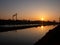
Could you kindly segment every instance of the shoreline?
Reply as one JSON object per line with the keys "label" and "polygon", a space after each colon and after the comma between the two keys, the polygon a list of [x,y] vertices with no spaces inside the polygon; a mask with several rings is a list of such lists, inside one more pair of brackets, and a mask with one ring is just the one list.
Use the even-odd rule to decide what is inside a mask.
{"label": "shoreline", "polygon": [[34,45],[60,45],[60,35],[59,37],[60,33],[60,25],[58,25],[58,26],[48,32],[43,38],[38,40]]}

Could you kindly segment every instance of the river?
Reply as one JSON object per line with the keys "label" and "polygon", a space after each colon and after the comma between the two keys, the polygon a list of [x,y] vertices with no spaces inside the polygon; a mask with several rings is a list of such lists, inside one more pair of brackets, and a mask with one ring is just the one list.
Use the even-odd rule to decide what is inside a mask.
{"label": "river", "polygon": [[52,26],[43,26],[35,27],[24,29],[20,29],[12,31],[4,32],[0,32],[0,44],[9,45],[32,45],[40,39],[50,30],[56,27],[57,26],[50,25]]}

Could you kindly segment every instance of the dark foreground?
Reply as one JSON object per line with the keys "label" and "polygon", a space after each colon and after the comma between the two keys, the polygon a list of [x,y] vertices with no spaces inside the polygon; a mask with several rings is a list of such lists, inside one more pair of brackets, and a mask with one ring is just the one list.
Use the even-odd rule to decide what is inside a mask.
{"label": "dark foreground", "polygon": [[51,30],[41,39],[34,44],[35,45],[60,45],[60,25],[58,25],[58,26]]}

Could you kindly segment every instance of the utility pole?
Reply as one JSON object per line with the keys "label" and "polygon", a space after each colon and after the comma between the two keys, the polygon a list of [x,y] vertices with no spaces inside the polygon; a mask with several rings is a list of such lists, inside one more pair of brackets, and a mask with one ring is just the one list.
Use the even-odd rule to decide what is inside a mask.
{"label": "utility pole", "polygon": [[16,22],[17,20],[17,12],[16,14]]}
{"label": "utility pole", "polygon": [[59,24],[60,22],[60,16],[59,18]]}

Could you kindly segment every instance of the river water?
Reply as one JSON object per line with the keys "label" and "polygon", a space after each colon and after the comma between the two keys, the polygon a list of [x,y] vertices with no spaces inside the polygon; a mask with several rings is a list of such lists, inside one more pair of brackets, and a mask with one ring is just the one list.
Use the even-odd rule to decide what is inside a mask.
{"label": "river water", "polygon": [[0,44],[9,45],[32,45],[40,39],[50,30],[56,27],[57,26],[50,25],[52,26],[43,26],[35,27],[24,29],[19,29],[15,31],[2,32],[0,32]]}

